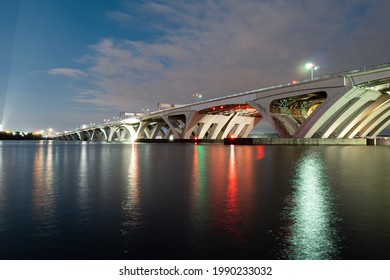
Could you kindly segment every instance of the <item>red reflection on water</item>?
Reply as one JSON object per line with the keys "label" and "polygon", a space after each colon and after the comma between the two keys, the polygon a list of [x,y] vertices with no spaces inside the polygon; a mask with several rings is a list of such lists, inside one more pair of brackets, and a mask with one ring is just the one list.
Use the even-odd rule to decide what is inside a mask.
{"label": "red reflection on water", "polygon": [[262,146],[256,146],[257,155],[256,158],[257,160],[261,160],[264,156],[264,147]]}
{"label": "red reflection on water", "polygon": [[234,240],[238,241],[242,239],[241,235],[242,235],[240,228],[240,210],[238,198],[238,184],[237,165],[235,151],[235,146],[231,144],[230,148],[230,152],[228,164],[227,180],[226,201],[226,230],[231,233]]}
{"label": "red reflection on water", "polygon": [[232,215],[237,215],[239,211],[237,203],[237,187],[238,183],[237,178],[236,161],[235,158],[234,145],[231,145],[230,148],[229,166],[228,169],[228,186],[226,194],[227,194],[227,212]]}

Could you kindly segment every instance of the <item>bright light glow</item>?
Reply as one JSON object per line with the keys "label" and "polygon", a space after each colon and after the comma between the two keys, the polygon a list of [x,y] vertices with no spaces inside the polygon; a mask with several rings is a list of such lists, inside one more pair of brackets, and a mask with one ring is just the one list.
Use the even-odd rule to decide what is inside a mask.
{"label": "bright light glow", "polygon": [[305,65],[306,69],[310,69],[314,67],[314,64],[310,62],[309,62]]}
{"label": "bright light glow", "polygon": [[296,163],[296,173],[294,181],[294,189],[291,202],[286,209],[288,210],[289,232],[287,235],[288,247],[286,251],[286,258],[291,259],[317,260],[320,259],[335,259],[338,255],[337,232],[335,228],[336,214],[333,209],[333,198],[330,186],[328,180],[326,167],[320,154],[314,153],[308,153],[303,155]]}
{"label": "bright light glow", "polygon": [[319,67],[311,62],[308,62],[305,66],[306,69],[310,70],[310,77],[312,81],[314,78],[314,70],[320,69],[319,68]]}
{"label": "bright light glow", "polygon": [[174,139],[173,135],[170,135],[169,138],[170,141],[174,140]]}

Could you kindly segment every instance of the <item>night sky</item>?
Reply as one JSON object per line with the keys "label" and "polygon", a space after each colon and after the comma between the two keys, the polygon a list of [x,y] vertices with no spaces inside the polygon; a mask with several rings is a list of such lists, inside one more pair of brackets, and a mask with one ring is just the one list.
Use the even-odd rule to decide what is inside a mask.
{"label": "night sky", "polygon": [[363,1],[349,0],[290,1],[268,0],[173,1],[75,0],[0,0],[0,121],[5,129],[30,131],[51,128],[57,131],[70,130],[84,123],[97,122],[119,115],[120,111],[135,112],[143,109],[156,110],[158,101],[181,104],[195,102],[194,93],[200,91],[205,99],[309,78],[309,72],[303,68],[309,59],[321,67],[314,75],[321,76],[337,72],[390,62],[389,37],[390,15],[390,0]]}

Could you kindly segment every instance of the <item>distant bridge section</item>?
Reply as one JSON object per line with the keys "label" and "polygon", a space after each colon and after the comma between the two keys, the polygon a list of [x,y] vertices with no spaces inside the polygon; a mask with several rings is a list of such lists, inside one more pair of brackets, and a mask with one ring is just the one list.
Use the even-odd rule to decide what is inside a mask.
{"label": "distant bridge section", "polygon": [[135,114],[131,117],[116,121],[80,129],[59,135],[56,139],[67,140],[128,141],[139,139],[222,139],[230,137],[245,138],[261,120],[266,121],[272,125],[282,138],[374,138],[390,124],[390,63],[335,74],[324,77],[239,93],[145,114]]}

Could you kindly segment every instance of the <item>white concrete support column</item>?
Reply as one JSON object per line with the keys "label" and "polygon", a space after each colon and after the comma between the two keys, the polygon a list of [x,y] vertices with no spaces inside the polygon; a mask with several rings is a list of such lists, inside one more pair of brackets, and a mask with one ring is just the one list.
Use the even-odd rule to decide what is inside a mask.
{"label": "white concrete support column", "polygon": [[365,129],[371,125],[374,121],[376,119],[384,112],[390,109],[390,97],[386,96],[387,95],[382,95],[381,97],[363,112],[362,111],[362,116],[359,117],[361,118],[356,118],[357,120],[356,124],[352,127],[346,136],[346,137],[350,138],[354,138],[355,136],[359,136],[367,130]]}
{"label": "white concrete support column", "polygon": [[195,111],[189,112],[191,113],[186,114],[186,124],[184,129],[182,133],[182,139],[190,139],[191,135],[195,128],[198,123],[206,116]]}
{"label": "white concrete support column", "polygon": [[[157,138],[159,133],[162,134],[163,134],[161,130],[163,126],[163,123],[159,122],[153,127],[153,128],[151,132],[151,137],[152,139],[156,139]],[[162,138],[164,138],[163,136],[165,135],[161,135]]]}
{"label": "white concrete support column", "polygon": [[258,111],[267,122],[278,132],[279,136],[283,138],[290,137],[291,137],[291,134],[279,123],[280,121],[274,118],[270,112],[268,106],[269,108],[269,105],[270,101],[264,100],[258,100],[254,101],[248,101],[247,104]]}
{"label": "white concrete support column", "polygon": [[[231,121],[235,114],[234,113],[228,116],[220,115],[219,116],[215,121],[217,121],[217,125],[214,130],[212,134],[211,139],[218,139],[218,136],[223,128],[227,126],[227,124]],[[221,139],[223,139],[222,137]]]}
{"label": "white concrete support column", "polygon": [[371,131],[368,135],[369,136],[372,138],[376,138],[380,132],[384,130],[386,127],[390,125],[390,115],[388,114],[386,119],[379,123],[377,127],[376,127],[372,130]]}
{"label": "white concrete support column", "polygon": [[[137,138],[137,134],[138,134],[137,132],[132,125],[130,125],[124,124],[123,127],[124,127],[125,135],[123,136],[123,140],[121,141],[128,140],[136,140]],[[129,134],[129,139],[127,139],[125,138],[126,134]]]}
{"label": "white concrete support column", "polygon": [[321,133],[320,138],[322,138],[322,131],[320,131],[320,128],[325,126],[332,121],[332,116],[339,110],[351,100],[344,98],[346,92],[353,88],[351,87],[343,87],[341,88],[333,88],[327,89],[326,93],[328,95],[326,99],[302,124],[299,128],[294,135],[294,138],[312,138],[317,133]]}
{"label": "white concrete support column", "polygon": [[204,125],[201,125],[200,127],[200,131],[198,131],[198,137],[199,139],[203,139],[205,136],[205,135],[213,123],[215,123],[215,120],[214,115],[205,115],[202,119],[200,123]]}
{"label": "white concrete support column", "polygon": [[245,124],[246,125],[242,128],[244,129],[246,126],[246,130],[244,131],[243,132],[241,129],[240,134],[242,138],[247,138],[250,133],[251,133],[254,128],[262,119],[262,117],[246,117]]}
{"label": "white concrete support column", "polygon": [[181,139],[181,136],[173,124],[169,121],[168,116],[162,116],[162,118],[168,126],[170,131],[170,135],[171,133],[175,139]]}
{"label": "white concrete support column", "polygon": [[253,129],[262,119],[261,117],[255,117],[241,116],[235,115],[230,121],[224,132],[221,137],[221,139],[227,138],[233,135],[236,137],[244,138],[248,137],[248,136]]}
{"label": "white concrete support column", "polygon": [[151,139],[148,136],[150,135],[146,133],[147,128],[149,123],[148,121],[141,121],[139,128],[137,132],[137,139],[146,137],[144,138]]}
{"label": "white concrete support column", "polygon": [[[349,102],[345,103],[346,105],[339,110],[333,115],[331,119],[332,121],[323,132],[322,138],[330,138],[331,135],[337,132],[338,127],[342,125],[345,120],[354,115],[354,112],[360,108],[366,103],[373,99],[379,98],[380,93],[376,91],[369,91],[365,89],[359,88],[355,88],[350,92],[352,93],[345,95],[348,96]],[[340,138],[339,134],[334,137]]]}
{"label": "white concrete support column", "polygon": [[116,126],[110,126],[109,129],[110,129],[109,132],[108,140],[106,141],[113,141],[115,136],[119,139],[119,135],[117,134],[117,130],[120,128]]}
{"label": "white concrete support column", "polygon": [[279,122],[275,122],[278,126],[282,126],[283,127],[283,131],[285,134],[286,132],[288,136],[291,137],[295,134],[299,127],[299,125],[295,119],[290,115],[285,114],[285,115],[272,114],[272,115],[276,121],[277,120]]}
{"label": "white concrete support column", "polygon": [[89,133],[90,135],[90,139],[88,140],[92,141],[97,140],[96,133],[95,134],[96,130],[94,128],[92,131],[91,129]]}
{"label": "white concrete support column", "polygon": [[[230,136],[233,128],[237,123],[239,116],[236,114],[234,114],[230,120],[228,124],[225,129],[224,133],[222,134],[221,139],[224,139]],[[237,131],[237,130],[238,129],[234,130]]]}
{"label": "white concrete support column", "polygon": [[100,128],[101,132],[103,136],[102,140],[105,141],[109,140],[108,139],[108,137],[105,129],[104,128]]}
{"label": "white concrete support column", "polygon": [[[385,111],[381,111],[383,112],[376,117],[378,118],[376,118],[369,123],[367,125],[362,131],[362,133],[360,136],[364,138],[368,137],[372,138],[372,135],[376,135],[380,133],[381,130],[380,130],[384,123],[385,124],[390,115],[390,111],[388,110]],[[385,127],[382,128],[382,129],[383,130]]]}
{"label": "white concrete support column", "polygon": [[388,96],[381,94],[376,100],[371,102],[366,102],[367,106],[348,123],[339,134],[340,139],[341,138],[354,138],[359,130],[360,129],[357,129],[360,125],[362,123],[367,119],[369,118],[371,114],[378,110],[383,104],[387,102],[388,98]]}

